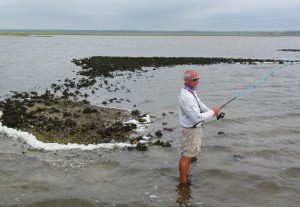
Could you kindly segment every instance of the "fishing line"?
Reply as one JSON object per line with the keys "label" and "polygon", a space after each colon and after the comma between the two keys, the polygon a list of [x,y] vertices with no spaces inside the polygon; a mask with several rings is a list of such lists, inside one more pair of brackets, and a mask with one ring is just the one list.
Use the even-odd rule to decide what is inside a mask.
{"label": "fishing line", "polygon": [[[298,55],[292,60],[285,61],[285,63],[276,67],[267,74],[263,76],[259,79],[253,84],[247,88],[238,93],[238,94],[220,107],[221,108],[223,108],[233,101],[245,95],[246,93],[260,85],[260,84],[279,71],[283,69],[290,64],[294,63],[295,59],[299,58],[300,56],[300,55]],[[218,119],[224,118],[225,114],[226,113],[222,112],[221,113],[217,115],[217,119],[220,120]]]}

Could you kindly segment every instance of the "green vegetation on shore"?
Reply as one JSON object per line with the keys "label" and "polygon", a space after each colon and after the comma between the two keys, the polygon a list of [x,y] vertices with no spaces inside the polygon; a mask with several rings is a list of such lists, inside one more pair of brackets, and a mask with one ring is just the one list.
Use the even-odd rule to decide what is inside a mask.
{"label": "green vegetation on shore", "polygon": [[0,30],[0,35],[9,35],[26,36],[35,35],[39,36],[60,35],[87,35],[110,36],[300,36],[300,31],[267,31],[269,32],[261,31],[251,32],[247,31],[243,31],[223,32],[201,31],[149,31],[127,30]]}

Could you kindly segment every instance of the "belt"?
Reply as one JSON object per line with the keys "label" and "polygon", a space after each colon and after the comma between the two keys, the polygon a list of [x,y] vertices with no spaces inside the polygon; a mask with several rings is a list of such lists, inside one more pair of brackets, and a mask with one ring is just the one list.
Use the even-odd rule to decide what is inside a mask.
{"label": "belt", "polygon": [[203,129],[203,122],[201,122],[196,124],[193,126],[188,128],[198,128],[202,127]]}

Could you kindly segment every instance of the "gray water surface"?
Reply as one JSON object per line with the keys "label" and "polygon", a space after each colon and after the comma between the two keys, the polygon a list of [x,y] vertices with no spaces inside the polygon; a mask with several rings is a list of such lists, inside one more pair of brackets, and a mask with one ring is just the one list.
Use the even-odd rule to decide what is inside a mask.
{"label": "gray water surface", "polygon": [[[82,89],[91,95],[87,98],[93,104],[101,106],[102,101],[112,98],[131,100],[119,103],[115,102],[109,106],[133,110],[137,109],[154,117],[148,131],[153,134],[160,129],[163,133],[162,141],[171,141],[172,148],[153,146],[146,152],[130,151],[119,149],[99,149],[90,151],[74,150],[40,151],[32,149],[19,137],[10,137],[0,131],[0,206],[187,206],[299,206],[300,180],[300,131],[299,127],[300,75],[299,64],[290,65],[267,80],[258,87],[224,108],[225,117],[222,121],[213,120],[205,124],[203,146],[197,162],[191,164],[191,172],[192,186],[188,187],[178,187],[178,160],[180,156],[178,137],[178,95],[182,85],[182,74],[188,68],[193,67],[200,72],[200,81],[197,93],[208,107],[220,106],[279,65],[275,64],[244,65],[240,64],[220,64],[206,66],[177,66],[170,68],[146,69],[150,71],[141,74],[135,73],[129,80],[124,75],[107,80],[113,84],[118,83],[131,91],[121,90],[112,93],[100,88],[93,95],[90,89]],[[299,37],[134,37],[76,36],[30,37],[0,36],[0,70],[1,74],[0,89],[0,100],[9,97],[11,90],[24,91],[36,90],[42,92],[52,84],[75,76],[80,69],[70,62],[74,58],[79,58],[99,55],[126,56],[192,56],[291,59],[298,54],[278,51],[287,48],[300,48]],[[172,128],[174,132],[162,131],[164,127]],[[221,130],[224,134],[218,134]]]}

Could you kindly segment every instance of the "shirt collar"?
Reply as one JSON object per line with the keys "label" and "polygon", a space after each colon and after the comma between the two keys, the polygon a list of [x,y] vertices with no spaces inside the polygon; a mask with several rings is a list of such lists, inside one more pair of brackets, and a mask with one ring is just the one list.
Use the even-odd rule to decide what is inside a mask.
{"label": "shirt collar", "polygon": [[194,93],[196,89],[196,88],[191,87],[184,83],[183,88],[187,90],[192,93]]}

